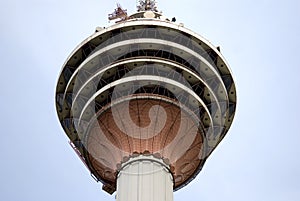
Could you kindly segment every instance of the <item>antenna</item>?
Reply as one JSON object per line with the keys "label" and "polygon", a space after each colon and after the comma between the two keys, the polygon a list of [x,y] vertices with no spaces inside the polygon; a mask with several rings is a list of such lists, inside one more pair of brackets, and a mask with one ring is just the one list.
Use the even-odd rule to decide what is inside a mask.
{"label": "antenna", "polygon": [[138,12],[145,11],[153,11],[158,12],[156,5],[156,1],[154,0],[139,0],[139,5],[137,5],[137,10]]}
{"label": "antenna", "polygon": [[120,21],[126,20],[127,18],[127,9],[123,9],[119,3],[117,3],[117,7],[114,11],[114,12],[108,15],[108,19],[111,20],[120,19]]}

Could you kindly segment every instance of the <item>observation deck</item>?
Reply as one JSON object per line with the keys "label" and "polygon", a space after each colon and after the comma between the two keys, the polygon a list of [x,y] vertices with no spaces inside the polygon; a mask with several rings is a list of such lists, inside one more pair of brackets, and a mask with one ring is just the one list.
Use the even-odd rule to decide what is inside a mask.
{"label": "observation deck", "polygon": [[165,162],[168,166],[173,179],[173,189],[177,190],[186,185],[200,172],[207,158],[225,136],[233,120],[236,104],[236,90],[230,69],[220,51],[207,40],[180,24],[171,21],[155,10],[142,10],[106,28],[97,28],[95,33],[82,42],[71,54],[63,66],[59,76],[56,91],[56,106],[59,120],[73,147],[90,171],[93,177],[104,184],[103,189],[110,193],[115,192],[117,177],[122,165],[132,158],[140,156],[152,156]]}

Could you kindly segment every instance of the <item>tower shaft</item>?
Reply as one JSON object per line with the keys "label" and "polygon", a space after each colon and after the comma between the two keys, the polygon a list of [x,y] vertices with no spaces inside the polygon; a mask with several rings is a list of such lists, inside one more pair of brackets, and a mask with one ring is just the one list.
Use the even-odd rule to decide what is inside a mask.
{"label": "tower shaft", "polygon": [[151,156],[142,156],[143,155],[131,159],[122,165],[122,169],[119,173],[117,180],[117,196],[116,200],[119,201],[173,201],[173,178],[171,174],[168,169],[168,166],[160,159],[155,158]]}

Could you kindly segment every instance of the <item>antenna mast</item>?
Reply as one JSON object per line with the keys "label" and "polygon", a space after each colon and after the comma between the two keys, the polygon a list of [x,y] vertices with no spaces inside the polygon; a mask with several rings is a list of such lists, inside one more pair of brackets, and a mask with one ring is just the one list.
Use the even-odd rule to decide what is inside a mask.
{"label": "antenna mast", "polygon": [[127,10],[122,8],[120,4],[118,3],[117,2],[117,7],[114,11],[113,13],[108,15],[108,19],[111,20],[120,19],[120,21],[126,20],[127,18]]}
{"label": "antenna mast", "polygon": [[156,1],[154,0],[139,0],[139,5],[137,5],[137,10],[138,12],[143,11],[153,11],[158,12],[156,5]]}

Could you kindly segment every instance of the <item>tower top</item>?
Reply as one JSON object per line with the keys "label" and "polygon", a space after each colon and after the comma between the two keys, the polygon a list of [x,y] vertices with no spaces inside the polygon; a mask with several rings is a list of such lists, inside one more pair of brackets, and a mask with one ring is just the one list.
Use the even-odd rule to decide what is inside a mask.
{"label": "tower top", "polygon": [[156,1],[154,0],[139,0],[139,5],[137,5],[137,10],[138,12],[143,11],[153,11],[158,12],[157,9],[156,5]]}

